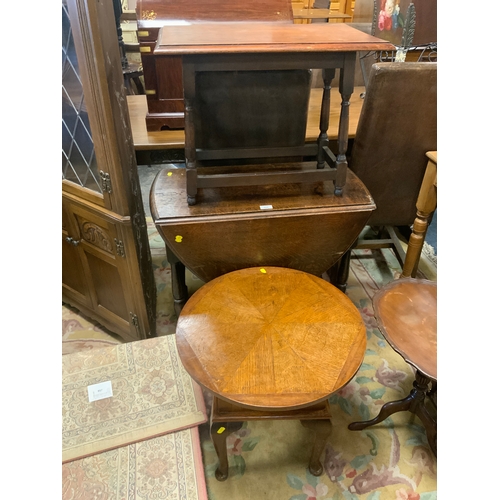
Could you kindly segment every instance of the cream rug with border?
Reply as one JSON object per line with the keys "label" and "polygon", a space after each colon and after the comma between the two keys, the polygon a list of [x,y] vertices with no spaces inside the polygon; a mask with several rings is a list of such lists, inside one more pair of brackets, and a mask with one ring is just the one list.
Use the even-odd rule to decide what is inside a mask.
{"label": "cream rug with border", "polygon": [[172,433],[67,463],[62,465],[62,500],[83,500],[87,499],[118,500],[207,500],[207,494],[202,461],[198,427],[188,429]]}
{"label": "cream rug with border", "polygon": [[[63,463],[201,424],[208,420],[201,390],[184,369],[177,353],[174,336],[164,336],[141,341],[76,352],[62,357],[63,376],[62,419]],[[110,381],[113,396],[90,402],[88,386]]]}

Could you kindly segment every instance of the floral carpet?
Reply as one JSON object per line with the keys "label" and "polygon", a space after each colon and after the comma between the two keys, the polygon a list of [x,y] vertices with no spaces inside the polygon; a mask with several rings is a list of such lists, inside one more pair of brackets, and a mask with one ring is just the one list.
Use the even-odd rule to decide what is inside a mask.
{"label": "floral carpet", "polygon": [[198,427],[187,429],[157,437],[63,464],[62,469],[62,500],[207,500],[207,495],[199,439]]}
{"label": "floral carpet", "polygon": [[[414,371],[388,344],[378,330],[372,307],[372,295],[382,286],[398,277],[401,269],[393,253],[387,249],[377,250],[356,250],[353,255],[346,294],[359,309],[366,324],[368,341],[364,362],[354,379],[343,389],[330,398],[333,429],[322,458],[325,471],[320,477],[311,476],[307,468],[313,437],[298,421],[255,421],[246,423],[228,438],[229,476],[225,482],[216,481],[214,474],[217,464],[217,458],[209,433],[208,422],[199,426],[206,488],[209,500],[249,500],[269,498],[280,500],[431,500],[437,499],[437,462],[428,445],[424,429],[420,420],[409,412],[396,413],[379,424],[361,431],[349,431],[347,427],[350,422],[373,418],[384,403],[405,397],[411,389],[414,378]],[[170,289],[170,273],[161,239],[150,222],[150,240],[158,292],[157,323],[160,335],[175,333],[175,317]],[[114,342],[116,337],[70,308],[63,306],[63,340],[99,339]],[[433,262],[423,256],[420,268],[422,277],[437,280],[437,272]],[[203,284],[188,272],[187,281],[190,293]],[[169,498],[167,486],[148,498]],[[207,409],[211,407],[211,396],[204,392]],[[109,496],[108,498],[129,498],[120,496]],[[429,412],[436,411],[429,404]],[[76,496],[67,498],[88,498]]]}
{"label": "floral carpet", "polygon": [[[198,425],[207,421],[201,388],[193,381],[184,368],[177,353],[174,335],[169,335],[125,344],[119,344],[65,355],[62,362],[63,462],[73,460],[170,432]],[[90,402],[88,387],[102,382],[111,384],[112,396]]]}

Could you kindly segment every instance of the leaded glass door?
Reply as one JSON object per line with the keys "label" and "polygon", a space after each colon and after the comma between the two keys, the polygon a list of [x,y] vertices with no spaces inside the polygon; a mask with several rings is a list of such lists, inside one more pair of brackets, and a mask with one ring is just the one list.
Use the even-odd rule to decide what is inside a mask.
{"label": "leaded glass door", "polygon": [[143,205],[122,75],[114,12],[112,2],[97,0],[62,0],[62,125],[63,279],[63,301],[77,308],[126,340],[137,340],[155,335],[156,292]]}

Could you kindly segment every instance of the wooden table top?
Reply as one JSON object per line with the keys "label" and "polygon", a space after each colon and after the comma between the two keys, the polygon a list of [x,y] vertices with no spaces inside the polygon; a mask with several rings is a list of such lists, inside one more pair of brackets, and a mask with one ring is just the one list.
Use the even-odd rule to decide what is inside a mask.
{"label": "wooden table top", "polygon": [[[352,171],[348,169],[346,185],[342,196],[335,196],[333,182],[297,183],[249,186],[237,186],[200,189],[198,202],[191,206],[186,203],[186,168],[170,169],[165,168],[160,171],[154,180],[150,193],[150,206],[155,224],[167,225],[198,220],[222,220],[248,218],[252,219],[278,217],[288,213],[303,214],[310,212],[327,214],[336,212],[345,213],[346,209],[373,210],[376,206],[362,183]],[[238,166],[239,171],[245,173],[269,169],[268,165],[251,165],[247,166]],[[209,171],[212,175],[233,171],[235,167],[208,167],[201,172]],[[291,164],[280,165],[276,164],[275,169],[292,168]],[[310,162],[309,168],[315,167],[316,162]]]}
{"label": "wooden table top", "polygon": [[[135,150],[184,149],[185,139],[184,130],[147,131],[145,118],[147,113],[147,99],[145,95],[129,95],[127,99]],[[310,97],[305,142],[316,142],[319,132],[319,126],[322,92],[323,88],[312,88]],[[354,138],[361,111],[363,100],[360,96],[364,91],[364,87],[356,87],[350,99],[349,114],[349,138]],[[338,136],[338,125],[340,117],[340,108],[341,98],[339,92],[332,88],[330,112],[330,128],[328,132],[330,140],[336,140]]]}
{"label": "wooden table top", "polygon": [[384,287],[374,297],[373,302],[375,314],[380,328],[384,336],[393,348],[397,352],[410,364],[432,379],[437,380],[437,283],[426,280],[418,280],[410,278],[401,278]]}
{"label": "wooden table top", "polygon": [[327,9],[313,8],[294,8],[292,5],[293,11],[293,15],[294,19],[351,19],[352,16],[332,10]]}
{"label": "wooden table top", "polygon": [[176,333],[178,352],[185,368],[198,383],[226,401],[257,410],[271,410],[298,409],[326,399],[349,382],[363,361],[366,347],[366,330],[360,313],[348,297],[326,281],[309,274],[289,269],[273,267],[260,268],[256,267],[232,272],[208,282],[189,299],[179,316]]}
{"label": "wooden table top", "polygon": [[227,54],[242,53],[290,53],[294,52],[309,53],[371,51],[390,51],[396,49],[391,43],[351,27],[344,23],[287,24],[283,23],[254,23],[238,22],[236,23],[219,23],[193,24],[165,27],[161,29],[157,44],[154,52],[155,56],[170,55],[202,54],[221,53]]}

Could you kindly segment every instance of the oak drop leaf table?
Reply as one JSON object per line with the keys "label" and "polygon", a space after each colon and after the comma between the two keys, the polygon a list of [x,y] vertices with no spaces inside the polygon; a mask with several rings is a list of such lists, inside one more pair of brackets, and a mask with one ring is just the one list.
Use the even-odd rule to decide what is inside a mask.
{"label": "oak drop leaf table", "polygon": [[230,433],[241,428],[243,421],[263,419],[299,419],[304,426],[313,430],[316,436],[309,464],[309,471],[317,476],[323,473],[320,457],[332,428],[328,403],[328,398],[348,383],[358,370],[363,360],[366,347],[366,330],[359,311],[345,294],[323,279],[301,271],[276,267],[254,267],[225,274],[204,285],[189,299],[179,316],[176,333],[177,346],[182,363],[191,376],[214,395],[210,424],[212,437],[219,460],[216,478],[224,481],[228,476],[226,438]]}

